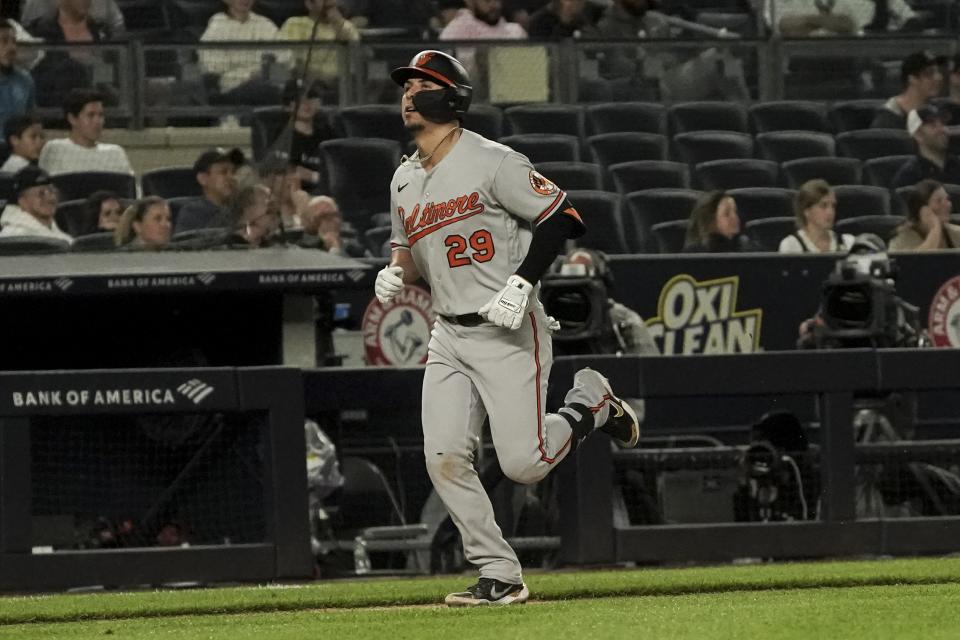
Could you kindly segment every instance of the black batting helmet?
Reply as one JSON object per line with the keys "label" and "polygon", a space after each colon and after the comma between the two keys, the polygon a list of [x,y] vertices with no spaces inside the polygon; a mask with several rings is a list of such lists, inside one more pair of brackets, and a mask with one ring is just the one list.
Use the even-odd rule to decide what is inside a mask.
{"label": "black batting helmet", "polygon": [[473,90],[469,76],[461,63],[453,57],[440,51],[432,50],[425,50],[415,55],[411,60],[408,66],[396,68],[390,74],[391,79],[401,87],[410,77],[418,77],[431,80],[445,86],[446,102],[454,117],[462,119],[467,112],[471,102]]}

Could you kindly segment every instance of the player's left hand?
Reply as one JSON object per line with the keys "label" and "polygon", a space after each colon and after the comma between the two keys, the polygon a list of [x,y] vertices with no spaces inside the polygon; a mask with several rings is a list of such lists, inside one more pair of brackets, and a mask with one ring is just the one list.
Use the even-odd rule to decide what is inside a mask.
{"label": "player's left hand", "polygon": [[488,321],[496,325],[513,330],[518,329],[522,323],[523,317],[533,285],[519,276],[513,274],[508,280],[506,286],[489,301],[479,309],[478,313]]}

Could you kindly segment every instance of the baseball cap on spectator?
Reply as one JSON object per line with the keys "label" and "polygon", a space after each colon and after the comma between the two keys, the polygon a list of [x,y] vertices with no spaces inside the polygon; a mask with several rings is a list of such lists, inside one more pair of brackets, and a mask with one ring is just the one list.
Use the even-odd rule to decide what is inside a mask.
{"label": "baseball cap on spectator", "polygon": [[15,174],[14,181],[15,192],[18,197],[25,191],[31,188],[41,186],[52,185],[52,181],[48,173],[42,169],[32,165],[28,165]]}
{"label": "baseball cap on spectator", "polygon": [[[304,84],[300,78],[292,78],[286,82],[282,92],[282,104],[286,105],[296,100],[298,95],[302,93]],[[307,89],[304,97],[309,99],[320,98],[320,94],[315,84],[311,83]]]}
{"label": "baseball cap on spectator", "polygon": [[950,119],[950,112],[939,110],[935,105],[925,104],[916,109],[910,111],[907,118],[907,131],[912,137],[920,127],[924,124],[937,120],[944,123],[948,123]]}
{"label": "baseball cap on spectator", "polygon": [[241,149],[235,148],[228,151],[220,147],[209,149],[200,155],[194,164],[194,173],[207,173],[212,165],[222,162],[229,162],[239,167],[246,163],[246,159]]}
{"label": "baseball cap on spectator", "polygon": [[901,79],[905,84],[910,76],[917,76],[922,74],[927,68],[946,63],[948,59],[946,56],[936,56],[928,50],[921,50],[913,53],[904,58],[901,67]]}

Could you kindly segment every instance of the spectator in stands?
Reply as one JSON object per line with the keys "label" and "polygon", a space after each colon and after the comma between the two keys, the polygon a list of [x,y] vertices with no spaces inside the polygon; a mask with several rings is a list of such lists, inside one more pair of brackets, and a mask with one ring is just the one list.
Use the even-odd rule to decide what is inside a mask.
{"label": "spectator in stands", "polygon": [[21,236],[39,236],[72,242],[71,236],[59,229],[55,221],[55,214],[58,202],[56,191],[52,184],[50,176],[39,167],[29,166],[16,173],[14,187],[17,199],[16,204],[8,204],[0,217],[0,237]]}
{"label": "spectator in stands", "polygon": [[37,163],[45,142],[45,136],[41,122],[38,118],[28,115],[17,115],[8,119],[4,125],[4,139],[10,148],[11,154],[0,168],[0,172],[9,173],[15,173],[29,165]]}
{"label": "spectator in stands", "polygon": [[[113,37],[121,37],[125,32],[125,24],[123,15],[115,0],[91,0],[89,10],[89,14],[92,20],[108,28]],[[23,24],[29,24],[53,14],[58,10],[59,0],[26,0],[23,4],[21,11],[21,20]]]}
{"label": "spectator in stands", "polygon": [[[346,19],[340,9],[338,0],[304,0],[304,4],[308,12],[308,16],[296,16],[286,19],[279,32],[279,38],[292,41],[310,41],[312,35],[316,42],[357,42],[360,38],[359,31],[353,23]],[[338,93],[338,80],[340,73],[338,50],[315,48],[311,56],[310,66],[305,75],[311,83],[311,88],[316,90],[317,84],[321,85],[325,94],[333,102]],[[298,49],[294,55],[298,74],[302,69],[306,59],[306,49]],[[312,31],[316,23],[316,32]],[[285,94],[283,102],[287,102]]]}
{"label": "spectator in stands", "polygon": [[169,208],[164,199],[156,196],[150,196],[139,200],[130,205],[123,213],[115,229],[115,234],[114,238],[116,246],[130,249],[143,250],[160,250],[169,244],[171,236],[171,216]]}
{"label": "spectator in stands", "polygon": [[951,210],[951,201],[942,184],[934,180],[922,180],[910,191],[907,198],[907,213],[905,222],[897,230],[889,245],[890,251],[923,251],[960,248],[960,226],[948,223]]}
{"label": "spectator in stands", "polygon": [[119,196],[111,191],[101,190],[93,193],[85,200],[85,220],[96,221],[96,232],[102,232],[115,231],[120,222],[124,210]]}
{"label": "spectator in stands", "polygon": [[503,0],[503,13],[507,20],[518,24],[527,32],[531,20],[531,16],[551,0]]}
{"label": "spectator in stands", "polygon": [[[73,48],[68,51],[47,51],[42,60],[33,70],[37,86],[37,101],[43,105],[56,105],[71,89],[93,86],[96,69],[100,68],[109,73],[113,73],[113,51],[102,55],[90,48]],[[90,14],[91,0],[60,0],[56,10],[27,24],[27,28],[35,36],[49,43],[70,43],[79,45],[113,40],[114,34],[108,26],[95,20]]]}
{"label": "spectator in stands", "polygon": [[313,85],[304,93],[300,79],[290,79],[283,90],[283,105],[287,112],[291,113],[296,109],[292,130],[289,137],[283,136],[283,131],[279,132],[274,143],[288,145],[286,149],[275,149],[277,157],[289,157],[291,162],[297,166],[303,187],[308,190],[315,188],[321,177],[322,161],[319,150],[319,144],[324,140],[334,137],[334,133],[327,123],[318,123],[316,116],[319,106],[319,95]]}
{"label": "spectator in stands", "polygon": [[432,32],[438,35],[457,15],[460,10],[464,7],[463,0],[438,0],[435,4],[435,13],[430,19],[430,27]]}
{"label": "spectator in stands", "polygon": [[948,114],[932,105],[923,105],[910,112],[907,120],[907,130],[916,141],[918,149],[917,155],[908,161],[893,177],[893,188],[912,185],[927,178],[948,184],[960,184],[960,159],[949,153],[949,135],[945,122]]}
{"label": "spectator in stands", "polygon": [[[200,48],[199,61],[204,72],[217,75],[219,79],[219,89],[225,102],[241,104],[275,104],[279,98],[279,90],[269,82],[264,68],[275,62],[281,63],[285,57],[259,50],[229,50]],[[269,19],[252,11],[255,0],[223,0],[227,10],[211,17],[205,30],[200,39],[201,42],[248,41],[275,41],[279,33],[277,26]]]}
{"label": "spectator in stands", "polygon": [[353,238],[342,236],[343,219],[337,203],[332,197],[321,195],[313,198],[308,202],[302,217],[303,234],[298,244],[305,248],[321,249],[335,254],[356,257],[364,257],[368,256],[364,247]]}
{"label": "spectator in stands", "polygon": [[[689,101],[720,97],[736,100],[748,100],[749,94],[742,72],[742,64],[730,57],[729,53],[713,47],[707,49],[691,57],[674,54],[657,54],[657,62],[662,71],[656,92],[649,85],[651,79],[644,75],[643,49],[636,46],[609,48],[601,67],[601,75],[618,84],[618,91],[627,93],[617,98],[681,100]],[[664,13],[654,10],[654,0],[614,0],[597,23],[597,28],[602,39],[614,40],[659,39],[675,39],[680,35],[671,25],[670,20]]]}
{"label": "spectator in stands", "polygon": [[228,245],[237,245],[258,248],[271,246],[280,226],[280,216],[272,202],[270,188],[259,184],[242,188],[231,201],[228,207],[228,218],[231,222],[232,233],[227,240]]}
{"label": "spectator in stands", "polygon": [[846,251],[852,246],[854,238],[851,234],[839,235],[833,231],[836,214],[836,197],[831,187],[824,179],[814,179],[801,184],[794,197],[794,207],[797,231],[787,236],[779,244],[779,253],[816,253]]}
{"label": "spectator in stands", "polygon": [[262,184],[268,188],[273,197],[274,203],[281,217],[281,224],[284,229],[299,229],[302,225],[301,217],[311,197],[302,189],[297,166],[286,161],[266,162],[261,171],[262,179]]}
{"label": "spectator in stands", "polygon": [[[42,49],[36,48],[28,51],[18,50],[18,60],[21,66],[27,69],[32,69],[38,61],[42,58],[43,54]],[[23,27],[21,23],[11,17],[7,17],[6,20],[14,30],[15,34],[15,38],[18,43],[34,43],[41,41],[32,35]],[[2,0],[0,0],[0,15],[4,14],[2,6]]]}
{"label": "spectator in stands", "polygon": [[228,226],[229,220],[226,216],[226,208],[235,191],[235,175],[239,149],[229,152],[218,148],[205,151],[194,163],[194,172],[203,192],[203,196],[183,205],[178,214],[174,233],[178,233],[200,229]]}
{"label": "spectator in stands", "polygon": [[527,35],[523,28],[517,24],[506,20],[502,14],[502,0],[465,0],[466,8],[460,10],[456,16],[443,30],[439,36],[439,40],[463,40],[486,39],[492,40],[513,39],[525,39]]}
{"label": "spectator in stands", "polygon": [[772,20],[778,21],[776,26],[784,38],[803,38],[813,36],[842,36],[861,35],[867,30],[898,30],[916,14],[904,0],[884,0],[884,11],[878,20],[878,3],[859,0],[766,0],[764,7],[765,18],[768,25],[773,27]]}
{"label": "spectator in stands", "polygon": [[36,92],[34,82],[30,74],[16,66],[17,58],[17,51],[16,32],[11,21],[0,18],[0,128],[4,125],[9,118],[29,112],[36,107]]}
{"label": "spectator in stands", "polygon": [[39,158],[39,166],[54,176],[66,173],[90,171],[134,174],[125,150],[119,145],[99,142],[104,126],[104,113],[103,98],[100,93],[89,89],[74,89],[67,97],[64,106],[67,121],[70,127],[70,133],[67,138],[52,140],[45,144]]}
{"label": "spectator in stands", "polygon": [[599,34],[587,9],[586,0],[551,0],[548,4],[542,7],[531,16],[527,30],[531,39],[596,38]]}
{"label": "spectator in stands", "polygon": [[741,225],[734,199],[724,191],[713,191],[702,197],[692,211],[683,252],[696,253],[714,253],[759,251],[758,247],[745,235],[741,233]]}
{"label": "spectator in stands", "polygon": [[902,129],[906,127],[908,113],[940,94],[943,79],[939,66],[941,60],[928,51],[919,51],[906,56],[901,65],[901,81],[903,88],[901,94],[890,98],[877,113],[871,124],[871,128],[881,128]]}

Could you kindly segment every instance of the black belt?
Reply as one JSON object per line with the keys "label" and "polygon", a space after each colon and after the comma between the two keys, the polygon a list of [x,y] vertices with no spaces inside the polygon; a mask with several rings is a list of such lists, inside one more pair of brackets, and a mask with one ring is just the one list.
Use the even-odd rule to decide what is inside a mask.
{"label": "black belt", "polygon": [[467,313],[469,314],[453,315],[449,315],[439,314],[447,323],[456,324],[466,327],[475,327],[487,321],[477,313]]}

